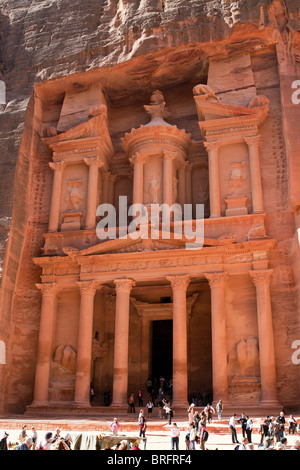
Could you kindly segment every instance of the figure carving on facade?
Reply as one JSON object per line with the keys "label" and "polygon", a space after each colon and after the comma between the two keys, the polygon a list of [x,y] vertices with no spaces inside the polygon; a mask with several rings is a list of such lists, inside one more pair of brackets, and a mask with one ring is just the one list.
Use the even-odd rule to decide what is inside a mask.
{"label": "figure carving on facade", "polygon": [[231,195],[236,195],[241,187],[243,186],[246,180],[246,178],[243,172],[244,172],[244,168],[246,167],[246,162],[245,161],[241,162],[231,163],[231,169],[229,177],[227,179],[231,192]]}
{"label": "figure carving on facade", "polygon": [[159,180],[155,177],[151,179],[151,180],[148,187],[148,191],[150,198],[152,204],[159,204],[159,200],[160,184]]}
{"label": "figure carving on facade", "polygon": [[202,96],[203,99],[210,101],[218,101],[218,99],[212,88],[206,85],[202,84],[197,84],[193,89],[193,91],[194,95],[198,96]]}
{"label": "figure carving on facade", "polygon": [[285,4],[282,0],[275,0],[270,7],[269,12],[270,19],[273,25],[277,31],[276,35],[279,43],[282,47],[282,54],[283,56],[281,60],[287,60],[292,63],[296,62],[295,61],[295,57],[293,53],[293,49],[295,32],[290,23],[288,12],[287,8]]}
{"label": "figure carving on facade", "polygon": [[239,341],[229,355],[229,364],[230,374],[237,382],[239,379],[252,378],[259,377],[259,356],[258,339],[254,337],[250,337],[245,340],[244,339]]}
{"label": "figure carving on facade", "polygon": [[83,184],[83,180],[81,179],[79,180],[72,180],[68,181],[67,185],[68,187],[68,193],[66,197],[65,196],[65,200],[69,205],[69,207],[73,210],[77,210],[80,206],[81,202],[85,199],[84,198],[81,193],[81,188]]}
{"label": "figure carving on facade", "polygon": [[59,366],[71,372],[75,372],[76,370],[76,363],[77,355],[76,351],[71,347],[73,346],[61,344],[56,349],[54,353],[54,355],[53,362]]}

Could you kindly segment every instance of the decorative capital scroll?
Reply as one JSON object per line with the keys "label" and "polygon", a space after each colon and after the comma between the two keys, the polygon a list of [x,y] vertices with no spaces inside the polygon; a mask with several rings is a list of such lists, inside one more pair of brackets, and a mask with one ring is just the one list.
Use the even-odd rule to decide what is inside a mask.
{"label": "decorative capital scroll", "polygon": [[219,141],[205,141],[203,143],[207,151],[209,152],[213,150],[218,150],[221,144]]}
{"label": "decorative capital scroll", "polygon": [[253,270],[249,271],[249,274],[256,287],[263,284],[266,285],[270,285],[271,281],[271,278],[273,273],[273,269],[268,269],[264,270]]}
{"label": "decorative capital scroll", "polygon": [[38,284],[35,284],[38,289],[42,292],[42,296],[45,297],[54,297],[56,294],[58,289],[56,283],[42,283]]}
{"label": "decorative capital scroll", "polygon": [[131,289],[135,286],[135,281],[131,279],[116,279],[118,280],[114,280],[114,282],[116,286],[116,292],[124,292],[130,294]]}
{"label": "decorative capital scroll", "polygon": [[97,289],[96,288],[96,282],[94,281],[81,281],[76,283],[78,286],[80,290],[81,295],[95,295]]}
{"label": "decorative capital scroll", "polygon": [[180,289],[188,290],[187,289],[190,282],[190,276],[188,275],[175,275],[173,276],[167,276],[167,280],[170,281],[171,285],[173,290]]}
{"label": "decorative capital scroll", "polygon": [[143,153],[136,152],[136,153],[132,155],[132,156],[129,160],[131,164],[140,163],[144,164],[148,158],[148,155]]}
{"label": "decorative capital scroll", "polygon": [[257,146],[259,149],[261,146],[261,137],[258,135],[254,136],[250,136],[244,137],[244,139],[245,143],[249,146]]}
{"label": "decorative capital scroll", "polygon": [[176,159],[178,155],[177,152],[165,150],[163,152],[163,158],[167,160],[169,159],[170,160],[174,160]]}
{"label": "decorative capital scroll", "polygon": [[228,278],[228,273],[224,272],[217,272],[213,273],[204,273],[204,275],[209,282],[210,287],[211,289],[213,288],[224,287],[226,279]]}
{"label": "decorative capital scroll", "polygon": [[90,167],[91,166],[95,166],[99,168],[103,167],[104,166],[104,162],[98,158],[96,157],[91,157],[89,158],[84,158],[84,161],[86,165]]}
{"label": "decorative capital scroll", "polygon": [[58,171],[63,172],[66,166],[66,162],[62,161],[57,161],[59,162],[49,162],[49,164],[50,168],[54,171]]}

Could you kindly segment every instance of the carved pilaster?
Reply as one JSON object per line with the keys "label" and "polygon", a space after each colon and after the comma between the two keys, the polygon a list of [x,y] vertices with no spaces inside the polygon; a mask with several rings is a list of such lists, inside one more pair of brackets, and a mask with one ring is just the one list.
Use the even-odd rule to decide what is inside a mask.
{"label": "carved pilaster", "polygon": [[219,164],[219,153],[220,141],[212,141],[210,142],[204,142],[204,145],[208,153],[209,171],[209,177],[210,199],[210,209],[211,213],[210,217],[213,218],[221,217],[220,185]]}

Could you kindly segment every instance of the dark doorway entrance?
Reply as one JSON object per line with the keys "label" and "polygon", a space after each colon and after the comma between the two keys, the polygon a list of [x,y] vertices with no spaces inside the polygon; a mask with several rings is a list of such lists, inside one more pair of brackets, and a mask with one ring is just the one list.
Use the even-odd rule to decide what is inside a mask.
{"label": "dark doorway entrance", "polygon": [[153,321],[153,325],[152,348],[152,377],[158,379],[161,375],[165,378],[172,378],[173,364],[173,324],[172,320],[162,320],[158,321]]}

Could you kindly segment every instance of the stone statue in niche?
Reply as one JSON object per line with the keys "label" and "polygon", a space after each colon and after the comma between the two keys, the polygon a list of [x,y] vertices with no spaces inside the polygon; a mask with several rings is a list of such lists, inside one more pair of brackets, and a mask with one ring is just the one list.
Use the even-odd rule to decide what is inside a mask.
{"label": "stone statue in niche", "polygon": [[159,200],[160,184],[159,179],[158,181],[157,177],[153,177],[150,182],[148,188],[148,193],[152,204],[159,204]]}
{"label": "stone statue in niche", "polygon": [[282,56],[281,61],[286,60],[290,61],[291,63],[295,63],[295,56],[293,53],[294,40],[295,36],[295,31],[291,25],[287,8],[285,4],[282,0],[275,0],[272,4],[269,9],[269,16],[271,21],[273,25],[277,31],[276,35],[279,43],[282,47]]}
{"label": "stone statue in niche", "polygon": [[61,344],[56,349],[54,353],[54,355],[53,362],[60,367],[62,367],[68,371],[74,373],[76,370],[76,363],[77,355],[76,351],[71,347],[73,346]]}
{"label": "stone statue in niche", "polygon": [[83,181],[84,180],[81,179],[77,180],[72,180],[68,181],[67,186],[68,195],[65,197],[65,201],[68,205],[70,210],[78,210],[81,206],[82,201],[84,201],[84,196],[83,198],[82,191]]}
{"label": "stone statue in niche", "polygon": [[246,166],[246,162],[244,161],[242,162],[232,163],[230,173],[228,179],[227,177],[227,181],[231,191],[230,192],[231,195],[237,195],[239,190],[244,184],[246,180],[246,177],[244,173],[244,170]]}
{"label": "stone statue in niche", "polygon": [[254,337],[251,337],[246,339],[240,340],[231,352],[228,357],[229,371],[229,375],[234,378],[234,381],[240,381],[238,380],[248,379],[250,380],[259,377],[259,354],[258,339]]}

